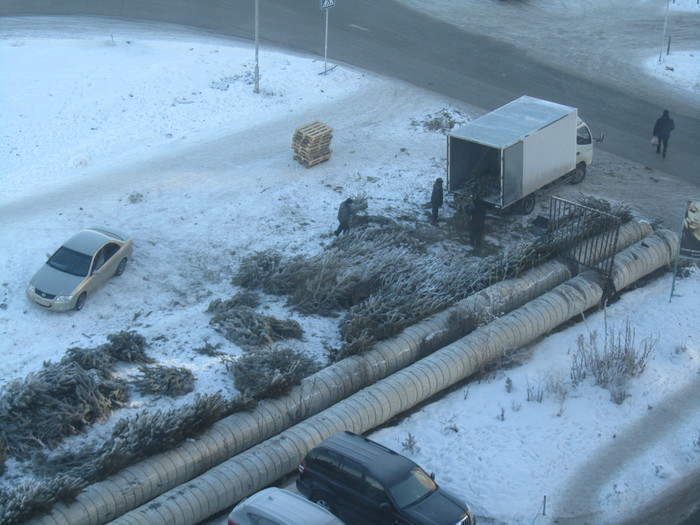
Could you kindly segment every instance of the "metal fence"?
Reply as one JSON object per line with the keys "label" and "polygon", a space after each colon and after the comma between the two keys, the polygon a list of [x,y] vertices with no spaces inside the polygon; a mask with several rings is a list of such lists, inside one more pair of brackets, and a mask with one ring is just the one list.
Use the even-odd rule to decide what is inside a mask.
{"label": "metal fence", "polygon": [[618,239],[620,224],[620,218],[611,214],[553,196],[551,200],[547,233],[551,241],[562,246],[561,256],[572,260],[589,268],[599,271],[605,279],[611,280],[615,253],[615,247]]}

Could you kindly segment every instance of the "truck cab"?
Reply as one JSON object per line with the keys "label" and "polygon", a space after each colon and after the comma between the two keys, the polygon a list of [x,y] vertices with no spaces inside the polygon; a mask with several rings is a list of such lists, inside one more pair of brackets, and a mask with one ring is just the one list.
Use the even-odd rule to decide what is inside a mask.
{"label": "truck cab", "polygon": [[[575,184],[581,182],[585,176],[586,171],[586,167],[593,163],[593,145],[594,139],[587,124],[579,118],[577,119],[576,140],[576,167],[575,172],[571,174],[571,182]],[[599,141],[603,139],[596,139]]]}

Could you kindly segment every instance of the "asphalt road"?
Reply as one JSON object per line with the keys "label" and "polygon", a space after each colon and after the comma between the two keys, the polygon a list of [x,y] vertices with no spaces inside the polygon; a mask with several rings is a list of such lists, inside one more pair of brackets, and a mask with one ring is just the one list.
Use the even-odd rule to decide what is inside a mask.
{"label": "asphalt road", "polygon": [[[596,133],[602,130],[606,133],[601,149],[635,162],[640,162],[700,186],[700,109],[679,101],[664,100],[663,105],[609,87],[592,79],[580,78],[535,61],[513,46],[483,37],[466,33],[448,24],[404,8],[393,0],[352,0],[338,3],[329,13],[328,57],[330,61],[350,64],[411,83],[488,110],[495,108],[524,94],[552,100],[579,108],[579,112]],[[198,2],[183,0],[74,0],[58,2],[54,0],[4,0],[0,5],[0,15],[51,14],[80,14],[142,19],[190,26],[250,40],[254,35],[254,0],[209,0]],[[260,41],[324,57],[325,15],[315,0],[260,0]],[[649,142],[653,123],[665,107],[670,110],[676,124],[670,143],[668,158],[662,159],[653,154]]]}
{"label": "asphalt road", "polygon": [[[672,112],[676,125],[665,161],[649,154],[650,127],[664,108],[652,100],[646,100],[586,78],[580,78],[534,61],[517,48],[480,36],[471,35],[445,23],[405,9],[392,0],[355,0],[339,3],[329,13],[328,57],[330,61],[349,64],[405,81],[487,110],[497,107],[524,94],[552,100],[576,107],[595,131],[605,129],[606,137],[601,149],[636,162],[641,162],[700,186],[700,108],[664,100],[664,106]],[[251,39],[254,35],[254,0],[248,0],[61,0],[1,0],[0,15],[67,15],[74,14],[158,21],[199,28],[225,35]],[[325,14],[319,9],[319,0],[261,0],[260,35],[261,41],[324,57]],[[666,511],[662,520],[634,520],[636,524],[664,521],[670,525],[668,509],[694,508],[693,514],[683,523],[700,523],[697,506],[697,477],[675,490],[655,510]]]}

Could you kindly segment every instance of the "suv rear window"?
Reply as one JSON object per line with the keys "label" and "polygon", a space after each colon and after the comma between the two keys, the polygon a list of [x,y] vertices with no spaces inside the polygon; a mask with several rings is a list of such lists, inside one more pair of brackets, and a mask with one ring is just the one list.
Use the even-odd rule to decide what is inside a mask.
{"label": "suv rear window", "polygon": [[337,474],[339,470],[340,457],[336,453],[320,449],[321,450],[312,451],[307,458],[307,462],[313,463],[314,467],[319,473],[332,476]]}

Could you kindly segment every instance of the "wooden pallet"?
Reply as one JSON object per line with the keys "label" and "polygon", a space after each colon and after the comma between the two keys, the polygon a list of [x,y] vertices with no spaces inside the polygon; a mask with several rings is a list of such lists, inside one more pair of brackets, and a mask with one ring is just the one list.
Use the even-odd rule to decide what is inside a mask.
{"label": "wooden pallet", "polygon": [[325,161],[329,159],[331,155],[330,151],[327,155],[320,156],[313,159],[307,159],[303,157],[296,155],[295,154],[294,159],[299,161],[303,165],[308,168]]}
{"label": "wooden pallet", "polygon": [[296,129],[293,137],[292,146],[295,153],[294,158],[304,165],[308,168],[319,163],[329,159],[331,154],[330,145],[332,138],[332,128],[319,121],[314,121]]}
{"label": "wooden pallet", "polygon": [[308,124],[298,127],[295,131],[295,133],[299,133],[307,137],[316,137],[324,135],[332,132],[333,131],[331,127],[319,121],[315,121]]}

